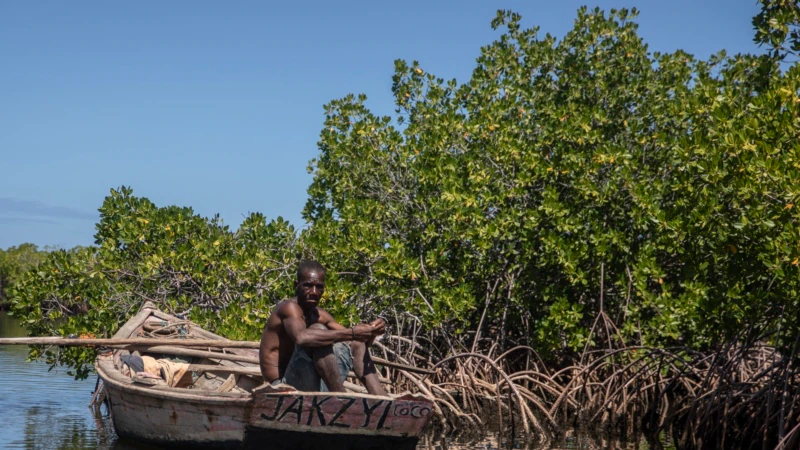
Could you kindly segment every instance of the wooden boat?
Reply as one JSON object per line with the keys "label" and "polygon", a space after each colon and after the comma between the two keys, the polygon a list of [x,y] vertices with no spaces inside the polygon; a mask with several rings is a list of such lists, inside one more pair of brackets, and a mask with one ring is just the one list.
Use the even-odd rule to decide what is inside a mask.
{"label": "wooden boat", "polygon": [[[203,349],[169,346],[171,339],[197,339],[226,341],[222,337],[159,310],[148,302],[137,315],[130,319],[113,337],[117,339],[158,336],[163,333],[174,333],[172,337],[163,336],[164,346],[123,347],[101,353],[96,360],[95,367],[104,387],[115,430],[120,437],[163,445],[199,447],[293,449],[324,447],[330,449],[415,448],[419,436],[432,413],[432,403],[424,397],[410,394],[386,397],[358,393],[300,392],[282,384],[276,388],[262,383],[256,349],[230,348]],[[191,373],[191,386],[172,387],[163,381],[124,373],[123,357],[132,354],[192,357],[187,373]]]}

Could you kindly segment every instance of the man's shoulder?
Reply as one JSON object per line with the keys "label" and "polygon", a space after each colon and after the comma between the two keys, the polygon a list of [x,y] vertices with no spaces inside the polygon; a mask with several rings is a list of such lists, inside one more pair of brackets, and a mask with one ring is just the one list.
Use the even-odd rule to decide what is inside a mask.
{"label": "man's shoulder", "polygon": [[302,314],[302,310],[294,299],[284,299],[277,305],[273,311],[273,314],[283,315],[289,313],[300,311]]}
{"label": "man's shoulder", "polygon": [[317,309],[318,310],[320,315],[325,314],[323,315],[331,316],[331,315],[328,311],[321,307],[317,306],[316,310]]}

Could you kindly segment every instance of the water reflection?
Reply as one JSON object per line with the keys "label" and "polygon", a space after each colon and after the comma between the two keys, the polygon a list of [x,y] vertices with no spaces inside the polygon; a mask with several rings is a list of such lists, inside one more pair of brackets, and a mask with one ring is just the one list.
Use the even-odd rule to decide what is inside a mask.
{"label": "water reflection", "polygon": [[[0,447],[9,449],[110,450],[157,450],[158,447],[117,439],[106,406],[93,410],[88,407],[95,384],[95,378],[76,381],[61,367],[48,372],[48,366],[42,362],[25,362],[28,350],[26,346],[0,346],[0,411],[3,415],[0,425]],[[446,439],[429,436],[421,440],[419,450],[505,450],[509,448],[531,450],[558,449],[592,449],[627,450],[652,448],[644,439],[633,442],[611,441],[574,433],[567,433],[565,437],[556,442],[537,444],[514,442],[499,442],[497,436],[488,436],[478,440]],[[27,334],[16,320],[0,311],[0,337],[21,337]]]}
{"label": "water reflection", "polygon": [[[26,336],[25,330],[19,323],[16,319],[8,315],[8,313],[0,310],[0,337],[22,337]],[[4,348],[2,345],[0,348]],[[11,346],[6,348],[12,348]]]}
{"label": "water reflection", "polygon": [[[111,448],[109,439],[114,437],[106,433],[100,433],[88,405],[94,385],[94,380],[75,381],[62,367],[48,372],[48,366],[42,362],[26,362],[28,350],[26,346],[0,346],[0,409],[3,413],[2,424],[0,428],[0,442],[3,448],[16,449],[96,449]],[[27,335],[18,322],[0,311],[0,337],[18,337]]]}
{"label": "water reflection", "polygon": [[529,442],[511,441],[500,439],[497,435],[491,434],[480,439],[466,440],[455,440],[430,436],[421,440],[418,450],[529,450],[646,450],[654,449],[667,450],[674,450],[673,446],[669,443],[669,439],[665,437],[658,442],[651,441],[643,437],[628,441],[616,439],[609,439],[578,432],[573,429],[565,433],[563,437],[553,441],[541,443]]}

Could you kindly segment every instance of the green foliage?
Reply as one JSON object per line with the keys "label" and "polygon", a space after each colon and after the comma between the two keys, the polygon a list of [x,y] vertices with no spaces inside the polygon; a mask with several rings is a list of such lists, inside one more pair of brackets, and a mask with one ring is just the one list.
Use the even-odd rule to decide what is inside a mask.
{"label": "green foliage", "polygon": [[[97,227],[95,246],[74,252],[55,251],[16,287],[12,305],[14,313],[34,335],[74,335],[90,334],[109,338],[147,299],[172,314],[187,317],[204,327],[234,339],[258,339],[273,304],[291,294],[298,251],[294,228],[281,218],[268,222],[261,213],[248,216],[236,232],[231,232],[217,217],[206,219],[196,215],[190,208],[157,207],[147,199],[134,196],[131,189],[123,187],[110,193],[100,209],[101,217]],[[46,356],[51,363],[66,362],[76,367],[78,376],[85,376],[93,359],[92,350],[72,348],[48,352]]]}
{"label": "green foliage", "polygon": [[796,57],[800,51],[800,2],[796,0],[758,0],[761,4],[761,12],[752,20],[756,33],[754,40],[758,45],[767,45],[776,59],[784,59],[790,54]]}
{"label": "green foliage", "polygon": [[36,245],[30,243],[26,243],[4,250],[0,249],[0,304],[3,304],[8,298],[8,293],[10,289],[22,276],[26,272],[35,266],[45,258],[46,251],[40,251]]}
{"label": "green foliage", "polygon": [[717,55],[703,62],[682,51],[652,55],[637,34],[636,10],[591,11],[580,9],[574,28],[562,39],[521,28],[519,15],[500,11],[492,26],[506,28],[498,40],[482,49],[471,79],[463,84],[438,78],[417,65],[397,60],[393,86],[397,109],[395,118],[376,116],[364,106],[365,96],[349,96],[326,105],[327,115],[320,143],[321,154],[309,168],[315,174],[305,215],[313,224],[307,236],[328,245],[329,260],[338,270],[355,272],[340,283],[340,290],[384,300],[383,306],[413,313],[429,326],[457,330],[474,329],[482,320],[492,339],[534,340],[541,349],[582,349],[593,318],[602,310],[617,321],[626,336],[650,344],[677,342],[708,346],[748,324],[796,321],[798,290],[798,201],[800,70],[796,65],[781,73],[777,56]]}

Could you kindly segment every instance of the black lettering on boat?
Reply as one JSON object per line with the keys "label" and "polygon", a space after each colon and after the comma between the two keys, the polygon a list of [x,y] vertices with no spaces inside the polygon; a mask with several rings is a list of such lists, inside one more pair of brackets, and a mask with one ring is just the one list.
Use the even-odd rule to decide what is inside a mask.
{"label": "black lettering on boat", "polygon": [[314,415],[315,410],[321,426],[325,426],[326,422],[325,417],[320,407],[326,402],[332,398],[329,396],[323,397],[313,396],[311,405],[307,421],[307,425],[311,425]]}
{"label": "black lettering on boat", "polygon": [[363,398],[363,407],[365,418],[363,425],[360,427],[364,428],[368,427],[370,422],[372,413],[382,404],[384,403],[384,400],[380,400],[374,405],[370,406],[367,398]]}
{"label": "black lettering on boat", "polygon": [[291,413],[296,416],[296,423],[299,424],[301,420],[303,404],[304,402],[304,396],[298,396],[283,412],[277,420],[277,421],[281,421],[286,415]]}
{"label": "black lettering on boat", "polygon": [[377,425],[376,430],[380,430],[384,429],[388,430],[392,428],[386,427],[383,426],[388,415],[388,413],[392,406],[393,402],[389,402],[384,409],[382,414]]}
{"label": "black lettering on boat", "polygon": [[395,405],[394,412],[394,416],[407,416],[409,413],[409,408],[407,405],[403,404],[398,404],[400,405]]}
{"label": "black lettering on boat", "polygon": [[280,411],[283,401],[285,397],[281,395],[278,399],[277,405],[276,405],[274,413],[270,416],[265,415],[267,414],[261,413],[261,418],[265,420],[272,421],[274,421]]}
{"label": "black lettering on boat", "polygon": [[328,426],[333,426],[345,428],[350,428],[351,426],[345,423],[335,423],[340,417],[343,414],[354,404],[357,398],[351,398],[345,403],[344,403],[337,413],[333,417],[328,424]]}

